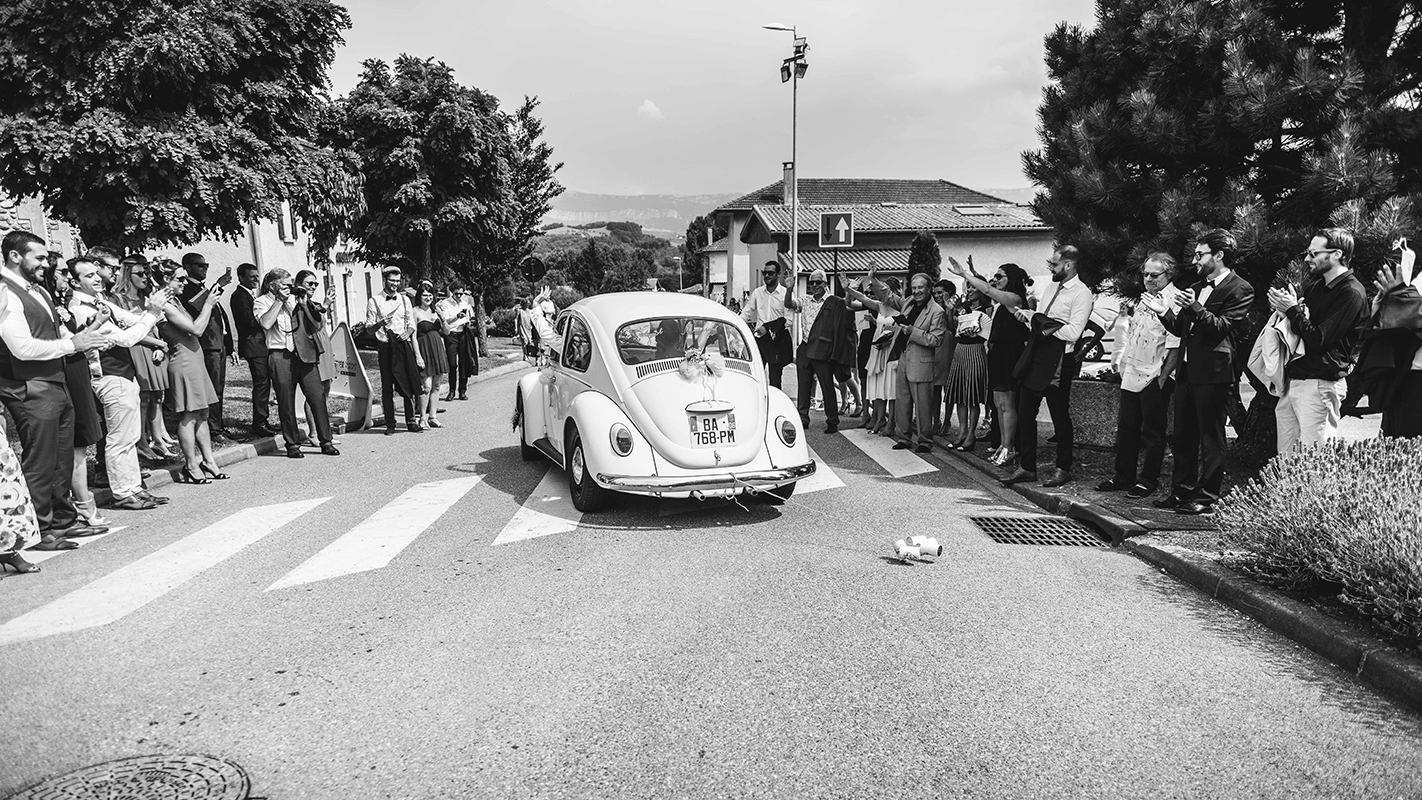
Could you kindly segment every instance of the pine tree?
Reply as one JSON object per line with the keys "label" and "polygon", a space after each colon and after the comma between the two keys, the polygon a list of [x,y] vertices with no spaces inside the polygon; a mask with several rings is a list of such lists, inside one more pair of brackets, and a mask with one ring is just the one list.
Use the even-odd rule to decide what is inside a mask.
{"label": "pine tree", "polygon": [[910,276],[919,273],[927,273],[934,282],[938,281],[941,275],[941,267],[942,255],[935,235],[931,231],[921,230],[915,236],[911,243],[908,263]]}

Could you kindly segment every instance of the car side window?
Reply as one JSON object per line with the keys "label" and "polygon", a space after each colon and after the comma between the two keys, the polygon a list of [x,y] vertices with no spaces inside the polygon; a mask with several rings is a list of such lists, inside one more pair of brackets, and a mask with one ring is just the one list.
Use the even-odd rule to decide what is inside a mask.
{"label": "car side window", "polygon": [[[566,343],[566,337],[570,316],[565,313],[558,317],[555,323],[555,331],[563,342]],[[562,351],[555,347],[549,347],[549,358],[552,363],[557,364],[562,364]]]}
{"label": "car side window", "polygon": [[585,323],[580,318],[572,317],[564,334],[565,347],[563,361],[563,365],[568,369],[581,372],[586,371],[590,365],[592,354],[592,345],[590,336]]}

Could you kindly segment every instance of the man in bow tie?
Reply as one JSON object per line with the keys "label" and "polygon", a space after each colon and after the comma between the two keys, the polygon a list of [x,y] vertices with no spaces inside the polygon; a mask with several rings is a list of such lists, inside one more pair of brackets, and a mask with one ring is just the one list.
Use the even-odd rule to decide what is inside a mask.
{"label": "man in bow tie", "polygon": [[399,267],[387,266],[382,272],[384,286],[382,292],[372,297],[367,305],[367,328],[375,333],[378,344],[378,356],[382,387],[382,410],[384,415],[386,436],[395,434],[394,393],[398,391],[404,400],[405,417],[407,429],[413,432],[423,431],[416,423],[414,398],[418,394],[421,383],[414,348],[414,337],[416,326],[411,301],[401,290],[403,275]]}

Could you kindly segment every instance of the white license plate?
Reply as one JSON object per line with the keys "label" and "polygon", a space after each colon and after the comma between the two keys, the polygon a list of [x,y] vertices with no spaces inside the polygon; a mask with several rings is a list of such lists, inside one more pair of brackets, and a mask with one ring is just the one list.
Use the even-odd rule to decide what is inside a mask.
{"label": "white license plate", "polygon": [[689,418],[692,448],[706,448],[730,446],[736,443],[735,416],[733,412],[713,414],[691,414]]}

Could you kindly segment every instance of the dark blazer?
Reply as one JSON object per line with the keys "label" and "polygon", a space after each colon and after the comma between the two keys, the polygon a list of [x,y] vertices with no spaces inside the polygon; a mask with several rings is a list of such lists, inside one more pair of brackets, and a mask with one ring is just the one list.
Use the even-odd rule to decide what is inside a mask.
{"label": "dark blazer", "polygon": [[[229,322],[225,311],[220,302],[214,305],[208,324],[199,338],[203,351],[219,351],[225,354],[233,352],[233,344]],[[195,281],[189,281],[183,288],[180,298],[188,314],[195,319],[201,311],[202,301],[210,289]]]}
{"label": "dark blazer", "polygon": [[826,298],[802,346],[807,358],[848,366],[853,365],[856,353],[856,342],[853,313],[841,297],[831,296]]}
{"label": "dark blazer", "polygon": [[1023,388],[1036,392],[1043,392],[1057,378],[1064,359],[1066,342],[1051,334],[1063,326],[1062,322],[1039,312],[1032,315],[1027,343],[1013,371],[1013,375],[1021,384]]}
{"label": "dark blazer", "polygon": [[254,295],[246,289],[240,286],[233,291],[230,302],[238,340],[238,354],[246,359],[265,358],[268,352],[264,331],[256,319],[254,312]]}
{"label": "dark blazer", "polygon": [[297,302],[293,315],[293,340],[297,357],[304,363],[315,364],[319,363],[321,353],[325,352],[326,346],[321,327],[323,312],[315,307],[308,301]]}
{"label": "dark blazer", "polygon": [[[1181,338],[1184,357],[1185,380],[1193,384],[1232,384],[1238,381],[1249,349],[1247,313],[1253,301],[1254,293],[1252,286],[1236,272],[1231,272],[1211,293],[1204,305],[1194,301],[1177,314],[1172,308],[1162,318],[1165,329]],[[1200,280],[1189,291],[1196,295],[1205,282]]]}

